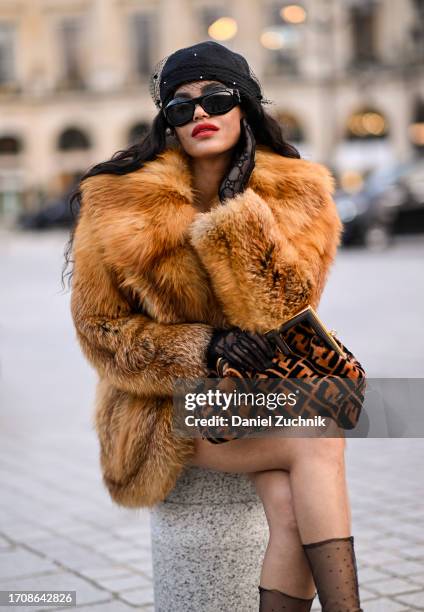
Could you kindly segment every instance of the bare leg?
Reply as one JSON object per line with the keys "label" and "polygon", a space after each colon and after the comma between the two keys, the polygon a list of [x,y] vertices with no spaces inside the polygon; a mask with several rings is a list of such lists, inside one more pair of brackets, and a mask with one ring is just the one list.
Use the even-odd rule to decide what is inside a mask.
{"label": "bare leg", "polygon": [[275,589],[299,598],[313,598],[316,592],[315,586],[307,559],[303,550],[293,506],[288,472],[280,470],[270,470],[248,474],[249,478],[253,481],[257,492],[263,504],[270,532],[270,536],[263,562],[259,585],[267,589]]}
{"label": "bare leg", "polygon": [[[215,446],[206,440],[196,440],[196,451],[191,463],[202,467],[229,472],[252,474],[272,470],[288,472],[301,545],[307,558],[324,612],[361,612],[356,567],[351,530],[351,518],[345,476],[344,452],[345,441],[336,427],[335,437],[282,437],[246,438]],[[301,599],[279,589],[268,589],[261,584],[259,588],[261,597],[260,612],[291,610],[301,612],[310,610],[312,599]],[[267,553],[274,559],[273,539],[271,535]],[[287,549],[283,554],[290,558]]]}
{"label": "bare leg", "polygon": [[287,470],[290,475],[290,482],[296,519],[300,535],[301,542],[305,544],[331,538],[350,536],[351,525],[349,503],[345,478],[345,464],[344,459],[345,439],[338,437],[263,437],[261,438],[246,438],[216,445],[199,438],[195,439],[196,451],[191,463],[197,466],[226,472],[247,473],[270,470]]}

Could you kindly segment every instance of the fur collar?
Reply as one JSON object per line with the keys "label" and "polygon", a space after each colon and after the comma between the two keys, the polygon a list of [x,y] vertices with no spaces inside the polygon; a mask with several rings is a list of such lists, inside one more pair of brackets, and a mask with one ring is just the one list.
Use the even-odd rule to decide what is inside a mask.
{"label": "fur collar", "polygon": [[[145,207],[156,206],[158,201],[193,205],[193,194],[189,161],[187,154],[180,148],[169,148],[135,172],[123,175],[101,174],[82,182],[82,195],[106,197],[119,188],[122,197],[127,200],[137,198],[139,208],[143,201]],[[334,179],[326,167],[318,163],[302,159],[284,157],[275,153],[268,147],[259,144],[256,151],[255,166],[247,186],[266,199],[281,200],[288,207],[292,201],[298,209],[300,201],[311,212],[318,207],[323,191],[330,194],[334,192]],[[219,205],[218,196],[211,208]]]}
{"label": "fur collar", "polygon": [[[256,152],[255,166],[247,186],[251,188],[261,196],[267,198],[283,199],[289,194],[304,199],[313,205],[317,192],[324,190],[330,193],[334,193],[334,179],[326,167],[318,163],[301,159],[289,158],[279,155],[264,145],[258,145]],[[171,148],[166,150],[155,159],[145,164],[143,168],[131,174],[133,184],[136,189],[142,181],[145,189],[151,189],[156,196],[184,200],[190,205],[193,201],[189,158],[181,148]]]}
{"label": "fur collar", "polygon": [[[112,263],[119,253],[122,262],[134,260],[134,252],[138,253],[138,274],[144,266],[148,267],[156,257],[180,246],[185,242],[188,230],[197,216],[210,214],[199,212],[194,203],[189,157],[179,148],[165,150],[165,151],[136,171],[124,175],[100,174],[86,179],[81,186],[83,205],[94,222],[93,227],[107,251],[107,258]],[[264,199],[272,211],[287,239],[297,236],[311,224],[312,219],[317,219],[328,204],[328,199],[334,188],[334,180],[327,168],[320,164],[301,159],[284,157],[263,146],[257,146],[256,163],[245,192],[246,196],[252,191]],[[211,211],[222,208],[217,195],[211,206]]]}

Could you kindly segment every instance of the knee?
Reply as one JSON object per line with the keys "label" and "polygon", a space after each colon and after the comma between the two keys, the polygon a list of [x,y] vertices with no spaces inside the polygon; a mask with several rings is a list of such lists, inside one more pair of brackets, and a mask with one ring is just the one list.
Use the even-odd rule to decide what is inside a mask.
{"label": "knee", "polygon": [[324,463],[329,466],[337,466],[344,463],[344,459],[346,444],[345,438],[312,438],[308,439],[299,439],[295,446],[293,454],[295,460],[300,461],[317,462]]}
{"label": "knee", "polygon": [[312,441],[313,443],[308,447],[307,452],[308,458],[312,460],[331,465],[338,465],[344,462],[345,444],[345,438],[317,438]]}

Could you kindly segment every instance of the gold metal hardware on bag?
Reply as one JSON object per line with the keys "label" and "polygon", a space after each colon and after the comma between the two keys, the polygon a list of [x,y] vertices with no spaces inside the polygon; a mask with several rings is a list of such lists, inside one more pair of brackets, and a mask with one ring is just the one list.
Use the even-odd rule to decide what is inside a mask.
{"label": "gold metal hardware on bag", "polygon": [[291,328],[297,323],[304,321],[306,319],[314,330],[321,338],[326,340],[331,347],[341,356],[345,358],[346,356],[335,340],[333,336],[335,336],[335,332],[330,332],[318,316],[315,310],[309,305],[308,305],[283,323],[278,328],[267,331],[264,335],[269,334],[270,338],[276,339],[278,335]]}

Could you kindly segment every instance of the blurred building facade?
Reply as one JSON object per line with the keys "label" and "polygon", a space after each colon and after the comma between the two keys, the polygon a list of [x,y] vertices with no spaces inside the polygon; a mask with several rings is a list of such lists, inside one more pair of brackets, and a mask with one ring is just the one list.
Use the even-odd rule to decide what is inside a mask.
{"label": "blurred building facade", "polygon": [[354,181],[377,165],[406,160],[424,150],[424,0],[303,0],[299,3],[274,0],[0,0],[0,219],[11,218],[19,211],[39,208],[42,194],[56,195],[65,189],[73,177],[138,138],[157,112],[148,93],[148,77],[155,63],[175,49],[211,38],[244,55],[261,81],[266,97],[274,102],[266,110],[278,115],[286,129],[287,138],[299,147],[303,157],[327,163],[342,179]]}

